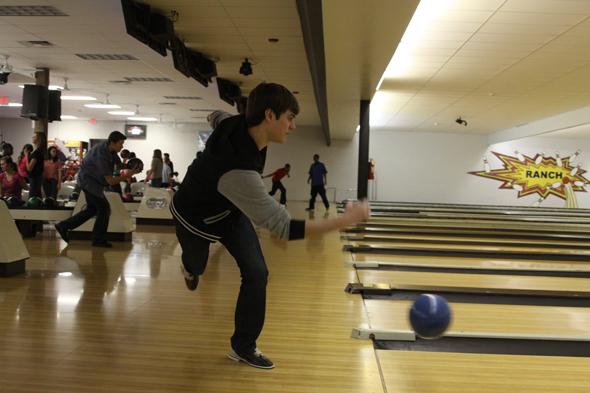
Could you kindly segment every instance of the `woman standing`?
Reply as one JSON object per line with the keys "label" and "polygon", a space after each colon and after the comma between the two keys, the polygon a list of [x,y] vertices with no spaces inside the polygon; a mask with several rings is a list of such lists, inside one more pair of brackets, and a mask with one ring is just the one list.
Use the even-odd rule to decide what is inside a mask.
{"label": "woman standing", "polygon": [[147,175],[151,177],[151,187],[162,187],[162,176],[163,166],[162,153],[160,149],[154,149],[153,157],[150,170],[148,170]]}
{"label": "woman standing", "polygon": [[57,200],[58,191],[61,187],[61,172],[62,164],[58,158],[58,150],[56,146],[52,146],[48,148],[48,159],[44,161],[43,182],[43,189],[45,193],[45,197],[50,198]]}
{"label": "woman standing", "polygon": [[18,157],[17,166],[18,173],[20,177],[27,181],[27,168],[28,156],[33,150],[33,146],[30,144],[25,144],[19,156]]}
{"label": "woman standing", "polygon": [[42,198],[42,187],[44,163],[44,152],[41,147],[45,146],[44,139],[44,134],[36,132],[33,135],[32,139],[34,150],[27,155],[27,172],[29,183],[29,197],[37,197]]}

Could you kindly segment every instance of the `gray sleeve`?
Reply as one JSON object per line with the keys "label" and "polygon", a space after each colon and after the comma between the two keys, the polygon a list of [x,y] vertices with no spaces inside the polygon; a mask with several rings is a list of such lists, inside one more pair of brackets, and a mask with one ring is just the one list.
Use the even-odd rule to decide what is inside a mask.
{"label": "gray sleeve", "polygon": [[269,195],[261,178],[260,174],[252,170],[240,170],[236,169],[228,172],[221,176],[218,183],[218,191],[229,200],[245,214],[249,219],[257,225],[266,228],[281,239],[286,240],[290,239],[290,229],[291,217],[285,208]]}

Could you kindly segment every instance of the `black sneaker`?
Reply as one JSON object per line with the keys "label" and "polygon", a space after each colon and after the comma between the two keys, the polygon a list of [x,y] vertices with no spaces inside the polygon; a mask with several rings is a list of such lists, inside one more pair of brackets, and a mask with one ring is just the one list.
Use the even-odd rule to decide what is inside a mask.
{"label": "black sneaker", "polygon": [[67,229],[63,228],[58,224],[55,224],[54,226],[56,230],[64,241],[67,243],[69,243],[69,234]]}
{"label": "black sneaker", "polygon": [[251,366],[256,368],[267,369],[273,369],[275,366],[271,360],[265,356],[256,348],[253,353],[249,354],[239,354],[235,352],[232,348],[228,354],[228,358],[237,362],[241,361]]}
{"label": "black sneaker", "polygon": [[199,282],[199,277],[198,275],[194,275],[186,270],[181,262],[181,271],[183,275],[187,288],[192,291],[196,290]]}
{"label": "black sneaker", "polygon": [[108,248],[112,248],[113,246],[113,244],[107,241],[94,241],[96,242],[92,242],[92,246],[95,247]]}

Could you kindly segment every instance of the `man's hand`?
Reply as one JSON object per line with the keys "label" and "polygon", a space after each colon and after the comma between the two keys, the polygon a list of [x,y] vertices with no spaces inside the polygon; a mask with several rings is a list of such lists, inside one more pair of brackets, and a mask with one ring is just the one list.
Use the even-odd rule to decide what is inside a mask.
{"label": "man's hand", "polygon": [[349,202],[347,203],[345,212],[342,216],[342,219],[349,225],[353,225],[359,222],[367,220],[370,216],[370,206],[367,200],[363,200],[355,203]]}

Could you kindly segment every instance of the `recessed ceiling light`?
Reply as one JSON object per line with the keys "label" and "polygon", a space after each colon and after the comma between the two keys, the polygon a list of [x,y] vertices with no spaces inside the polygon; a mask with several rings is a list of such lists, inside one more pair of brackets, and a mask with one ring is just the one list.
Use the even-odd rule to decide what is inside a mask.
{"label": "recessed ceiling light", "polygon": [[64,87],[63,86],[55,85],[49,85],[48,89],[51,90],[64,90]]}
{"label": "recessed ceiling light", "polygon": [[106,104],[97,103],[93,104],[85,104],[84,106],[88,108],[99,109],[119,109],[122,107],[121,106],[114,104]]}
{"label": "recessed ceiling light", "polygon": [[148,117],[136,116],[132,116],[127,118],[128,120],[141,121],[147,121],[145,122],[152,121],[158,121],[159,119],[155,117]]}
{"label": "recessed ceiling light", "polygon": [[0,104],[0,107],[22,107],[22,104],[20,103],[9,103],[5,104]]}
{"label": "recessed ceiling light", "polygon": [[89,96],[84,96],[66,95],[61,95],[61,100],[83,101],[94,101],[97,99],[96,98]]}
{"label": "recessed ceiling light", "polygon": [[136,114],[134,111],[108,111],[107,113],[112,115],[121,116],[132,116]]}
{"label": "recessed ceiling light", "polygon": [[78,117],[77,116],[69,115],[61,115],[61,120],[71,120],[78,119]]}

